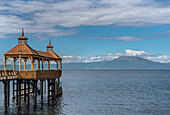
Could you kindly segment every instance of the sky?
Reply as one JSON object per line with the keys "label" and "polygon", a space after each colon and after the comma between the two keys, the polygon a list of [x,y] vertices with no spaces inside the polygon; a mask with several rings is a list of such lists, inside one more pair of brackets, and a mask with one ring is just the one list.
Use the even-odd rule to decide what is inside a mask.
{"label": "sky", "polygon": [[51,39],[55,52],[62,57],[65,63],[74,62],[90,62],[115,59],[121,56],[139,56],[154,61],[165,63],[170,62],[170,0],[1,0],[0,5],[0,63],[3,63],[3,54],[18,44],[17,38],[21,36],[21,28],[24,28],[25,35],[28,39],[28,44],[34,49],[42,51],[46,51],[46,47],[48,44],[48,40]]}

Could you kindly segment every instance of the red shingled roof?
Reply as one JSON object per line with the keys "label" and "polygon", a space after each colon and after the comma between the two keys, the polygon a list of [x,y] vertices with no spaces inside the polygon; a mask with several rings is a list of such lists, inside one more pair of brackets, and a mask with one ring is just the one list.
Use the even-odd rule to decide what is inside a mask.
{"label": "red shingled roof", "polygon": [[[45,52],[39,51],[32,49],[29,45],[25,44],[25,41],[24,44],[20,44],[23,42],[20,43],[16,46],[10,50],[6,53],[3,55],[9,55],[7,56],[12,55],[19,55],[20,50],[22,51],[22,55],[30,55],[42,58],[46,58],[57,59],[61,59],[56,53],[50,50],[50,51]],[[22,27],[22,36],[17,39],[20,40],[26,40],[29,39],[24,36],[24,31]],[[53,46],[51,44],[51,40],[49,40],[49,46],[48,44],[47,48],[53,48]]]}
{"label": "red shingled roof", "polygon": [[19,44],[13,48],[3,55],[12,54],[18,54],[19,56],[19,52],[21,49],[22,53],[23,54],[27,54],[34,55],[32,54],[37,55],[38,55],[37,52],[34,51],[29,45],[25,44]]}
{"label": "red shingled roof", "polygon": [[25,44],[19,44],[13,48],[3,55],[10,55],[15,54],[19,55],[19,52],[21,49],[22,53],[23,54],[30,55],[34,55],[47,58],[60,59],[62,58],[58,56],[55,52],[51,51],[44,52],[35,50],[30,47],[29,45]]}

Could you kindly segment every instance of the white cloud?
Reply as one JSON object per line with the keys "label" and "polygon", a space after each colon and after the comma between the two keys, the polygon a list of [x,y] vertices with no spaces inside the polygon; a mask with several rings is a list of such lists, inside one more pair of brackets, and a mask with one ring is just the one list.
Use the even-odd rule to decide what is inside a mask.
{"label": "white cloud", "polygon": [[[57,37],[66,35],[75,34],[76,32],[69,27],[74,27],[84,25],[104,25],[127,26],[150,26],[155,25],[170,24],[170,7],[167,5],[160,2],[156,2],[155,0],[122,0],[124,1],[118,0],[67,0],[55,2],[49,2],[48,0],[44,1],[41,0],[37,1],[27,1],[14,0],[10,1],[1,1],[0,6],[0,33],[20,33],[20,29],[23,27],[26,28],[26,32],[38,35],[42,37],[46,34],[48,36],[52,35],[52,37]],[[127,37],[117,37],[117,39],[125,41],[139,40],[136,38],[125,36]],[[54,28],[57,26],[61,26],[68,27],[68,30]],[[0,35],[0,39],[4,38]]]}
{"label": "white cloud", "polygon": [[128,50],[128,49],[124,51],[126,51],[126,55],[129,56],[147,56],[151,54],[149,53],[144,52],[146,51],[140,51]]}
{"label": "white cloud", "polygon": [[102,36],[96,36],[92,37],[83,37],[79,39],[113,39],[121,41],[138,41],[145,40],[143,38],[139,38],[135,36],[118,36],[114,37]]}

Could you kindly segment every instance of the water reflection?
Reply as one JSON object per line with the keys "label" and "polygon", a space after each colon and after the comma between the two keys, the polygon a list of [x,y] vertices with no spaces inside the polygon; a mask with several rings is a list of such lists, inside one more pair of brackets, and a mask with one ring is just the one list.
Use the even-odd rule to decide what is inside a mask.
{"label": "water reflection", "polygon": [[[43,104],[41,104],[41,96],[39,95],[37,95],[37,105],[38,106],[34,107],[34,100],[33,96],[30,95],[30,104],[28,107],[27,100],[25,101],[23,97],[21,99],[21,108],[18,107],[16,101],[16,99],[11,99],[10,97],[10,104],[8,108],[8,112],[5,113],[4,110],[4,105],[2,96],[0,102],[1,104],[0,115],[2,114],[7,115],[47,115],[52,114],[50,115],[56,114],[54,115],[61,114],[62,114],[61,104],[62,102],[62,98],[63,98],[62,96],[58,96],[58,97],[52,100],[51,99],[49,104],[48,101],[47,95],[44,95],[43,102]],[[1,86],[3,87],[3,85],[1,82],[0,85]],[[3,93],[0,89],[1,94],[3,94]],[[9,96],[12,97],[12,95]]]}

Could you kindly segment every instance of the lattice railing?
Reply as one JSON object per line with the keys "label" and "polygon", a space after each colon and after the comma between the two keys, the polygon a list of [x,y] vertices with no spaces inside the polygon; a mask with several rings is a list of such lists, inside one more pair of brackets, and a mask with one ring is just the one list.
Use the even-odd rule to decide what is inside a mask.
{"label": "lattice railing", "polygon": [[0,78],[1,82],[3,80],[10,79],[8,80],[17,79],[17,71],[15,70],[0,70]]}

